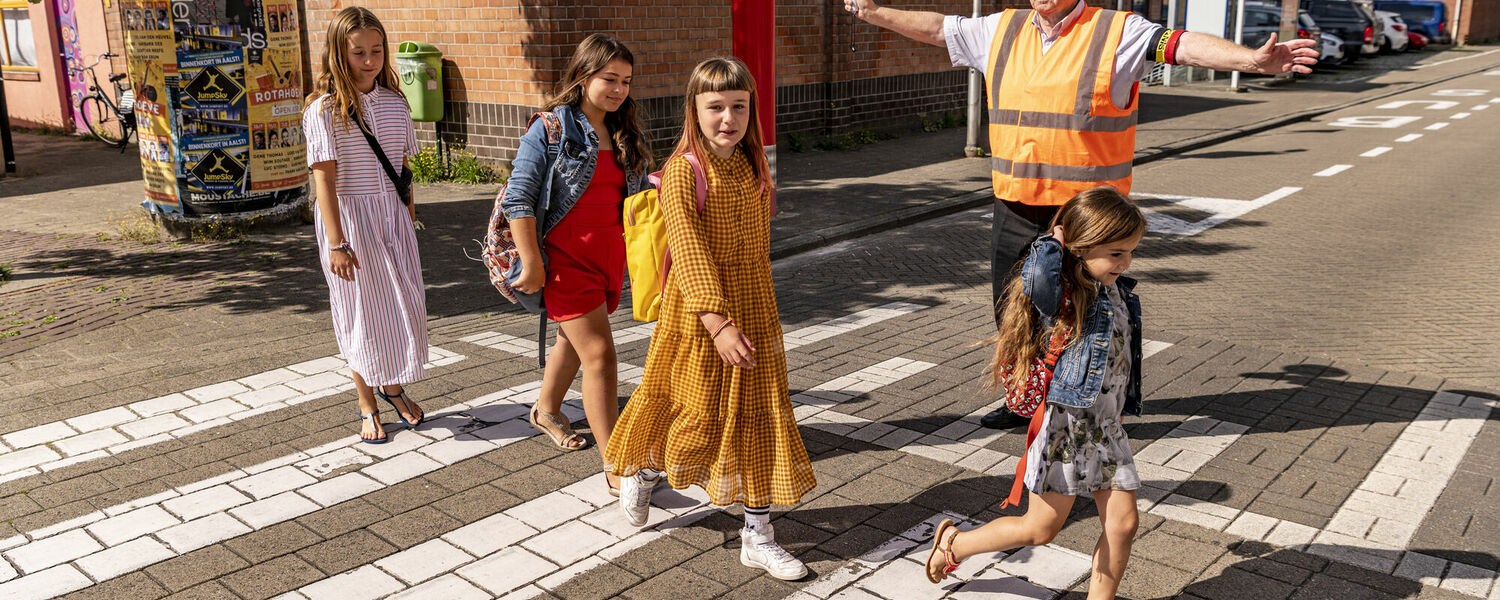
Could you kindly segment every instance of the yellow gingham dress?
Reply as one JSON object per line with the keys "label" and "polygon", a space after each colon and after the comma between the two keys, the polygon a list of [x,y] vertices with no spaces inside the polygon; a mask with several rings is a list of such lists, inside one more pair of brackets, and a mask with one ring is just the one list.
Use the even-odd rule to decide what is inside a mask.
{"label": "yellow gingham dress", "polygon": [[[651,340],[644,376],[614,429],[606,453],[607,469],[626,477],[645,467],[664,471],[674,489],[700,485],[716,505],[795,505],[817,482],[795,421],[788,391],[786,362],[769,257],[769,196],[762,192],[744,154],[738,150],[727,160],[710,154],[704,163],[710,189],[702,216],[697,215],[693,171],[686,159],[674,158],[665,166],[661,190],[673,263],[667,279],[660,319]],[[707,311],[732,317],[754,346],[756,366],[746,370],[724,364],[697,313]]]}

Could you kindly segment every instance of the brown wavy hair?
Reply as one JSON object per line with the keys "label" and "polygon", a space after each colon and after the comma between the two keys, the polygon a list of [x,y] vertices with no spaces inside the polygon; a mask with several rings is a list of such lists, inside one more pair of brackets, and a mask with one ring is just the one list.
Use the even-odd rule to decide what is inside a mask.
{"label": "brown wavy hair", "polygon": [[[541,110],[550,111],[565,104],[580,108],[583,97],[583,87],[586,80],[603,70],[609,62],[619,58],[634,67],[635,63],[633,55],[627,46],[614,36],[602,33],[595,33],[586,37],[576,48],[553,93],[544,104]],[[617,164],[625,171],[644,175],[654,167],[654,159],[644,132],[642,112],[632,96],[628,94],[619,108],[605,115],[605,124],[616,151],[615,156]]]}
{"label": "brown wavy hair", "polygon": [[705,60],[696,65],[689,78],[684,103],[684,124],[680,140],[673,152],[673,157],[689,152],[698,157],[705,157],[710,143],[701,131],[696,104],[697,95],[707,92],[748,91],[750,96],[749,117],[746,132],[738,146],[745,153],[753,172],[767,191],[774,188],[762,140],[757,98],[756,83],[747,66],[737,58],[717,57]]}
{"label": "brown wavy hair", "polygon": [[1023,382],[1033,361],[1046,349],[1048,341],[1060,330],[1078,332],[1083,325],[1083,320],[1099,293],[1098,285],[1087,273],[1080,257],[1096,247],[1144,235],[1147,224],[1144,215],[1130,199],[1112,187],[1100,186],[1085,191],[1072,198],[1060,208],[1048,228],[1048,232],[1061,225],[1065,243],[1061,275],[1064,293],[1071,293],[1074,305],[1073,318],[1065,322],[1060,319],[1051,328],[1042,329],[1040,315],[1025,292],[1019,270],[1014,274],[996,308],[1002,312],[997,334],[983,343],[994,343],[994,355],[987,371],[986,390],[998,391]]}
{"label": "brown wavy hair", "polygon": [[[349,115],[358,115],[360,123],[366,122],[358,99],[360,94],[348,65],[348,38],[357,31],[370,30],[379,32],[383,45],[388,45],[388,37],[385,29],[373,12],[363,7],[348,7],[340,11],[329,24],[321,62],[322,70],[315,83],[312,94],[306,100],[307,105],[326,94],[330,97],[320,108],[325,111],[333,110],[334,123],[341,122],[347,128]],[[392,65],[390,48],[386,47],[383,53],[384,66],[376,78],[375,85],[391,91],[405,99],[404,95],[399,88],[397,75]]]}

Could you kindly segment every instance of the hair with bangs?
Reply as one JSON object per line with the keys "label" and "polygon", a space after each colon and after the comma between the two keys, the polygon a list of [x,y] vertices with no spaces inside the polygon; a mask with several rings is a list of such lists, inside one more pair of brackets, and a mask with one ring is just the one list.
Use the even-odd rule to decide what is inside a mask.
{"label": "hair with bangs", "polygon": [[[322,59],[322,70],[317,79],[312,93],[307,99],[307,104],[326,94],[330,97],[321,107],[324,111],[332,110],[334,122],[340,122],[347,128],[349,115],[358,115],[360,124],[365,122],[354,77],[348,65],[349,37],[360,30],[371,30],[380,34],[383,46],[388,45],[388,36],[382,24],[368,8],[355,6],[342,9],[329,24]],[[375,80],[375,85],[391,91],[405,99],[397,83],[398,79],[392,64],[390,49],[385,47],[382,54],[383,68]]]}
{"label": "hair with bangs", "polygon": [[673,152],[673,157],[690,152],[699,157],[705,157],[710,144],[701,131],[696,102],[699,95],[708,92],[743,91],[749,92],[749,122],[746,126],[746,132],[739,144],[740,149],[744,152],[753,171],[766,190],[772,190],[774,186],[763,145],[757,98],[756,83],[747,66],[738,59],[730,57],[718,57],[705,60],[695,66],[688,80],[684,104],[684,123],[680,140]]}
{"label": "hair with bangs", "polygon": [[[585,81],[603,70],[611,61],[619,59],[634,67],[633,54],[625,44],[614,36],[602,33],[595,33],[586,37],[576,48],[553,93],[544,104],[542,110],[548,112],[561,105],[581,106]],[[616,149],[615,160],[622,170],[643,175],[652,169],[654,160],[644,130],[642,113],[632,95],[628,94],[620,107],[604,116],[607,132]]]}
{"label": "hair with bangs", "polygon": [[1147,223],[1139,208],[1127,197],[1111,186],[1099,186],[1080,193],[1061,206],[1047,230],[1062,226],[1064,242],[1062,274],[1063,289],[1072,295],[1074,310],[1071,320],[1058,319],[1052,327],[1044,330],[1041,326],[1041,317],[1026,293],[1018,269],[995,308],[1001,311],[999,329],[996,336],[985,341],[996,345],[984,387],[992,391],[1005,390],[1007,386],[1023,384],[1033,360],[1040,356],[1055,333],[1060,330],[1080,331],[1085,316],[1100,292],[1095,281],[1088,275],[1081,257],[1093,248],[1145,235]]}

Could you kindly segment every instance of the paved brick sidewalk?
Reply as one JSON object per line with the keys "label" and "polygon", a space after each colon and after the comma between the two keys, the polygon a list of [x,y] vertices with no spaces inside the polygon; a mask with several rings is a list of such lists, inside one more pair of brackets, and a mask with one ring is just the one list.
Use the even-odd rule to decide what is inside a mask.
{"label": "paved brick sidewalk", "polygon": [[[820,484],[802,505],[774,515],[779,539],[813,568],[810,580],[785,584],[737,564],[738,511],[705,508],[696,494],[660,492],[652,529],[622,529],[598,478],[597,453],[558,453],[521,421],[539,376],[526,352],[535,321],[503,306],[459,251],[490,199],[476,196],[425,206],[424,257],[437,368],[412,391],[434,418],[418,432],[393,427],[387,446],[359,445],[330,330],[324,292],[306,229],[238,244],[142,247],[40,234],[4,234],[0,262],[22,260],[48,284],[0,289],[4,306],[79,307],[84,316],[46,340],[47,328],[3,340],[39,342],[0,360],[0,401],[8,418],[0,437],[0,597],[147,598],[326,598],[407,592],[408,597],[698,598],[869,597],[898,599],[1006,591],[1026,597],[1082,597],[1082,563],[1098,534],[1090,501],[1080,501],[1063,533],[1046,548],[967,563],[963,588],[929,586],[903,555],[921,556],[935,514],[988,520],[1010,483],[1022,436],[975,427],[992,402],[976,390],[986,351],[972,346],[989,331],[988,222],[980,209],[869,236],[775,263],[797,414]],[[1306,204],[1345,197],[1330,193],[1291,196],[1193,236],[1153,235],[1138,267],[1148,278],[1147,415],[1126,425],[1145,480],[1141,531],[1122,598],[1493,598],[1499,550],[1493,536],[1497,385],[1400,369],[1421,348],[1397,344],[1377,354],[1357,345],[1323,351],[1290,335],[1298,324],[1201,310],[1205,294],[1262,294],[1266,303],[1300,293],[1288,277],[1255,276],[1227,288],[1223,273],[1267,273],[1307,236],[1308,214],[1350,220],[1388,206]],[[1306,175],[1306,156],[1279,156],[1255,138],[1182,159],[1206,161],[1252,157]],[[626,395],[645,358],[647,329],[620,316],[614,322]],[[1181,192],[1171,164],[1141,172],[1140,185],[1162,194]],[[1192,188],[1232,199],[1266,181],[1208,176],[1226,190]],[[1491,268],[1488,256],[1472,252],[1437,263],[1458,273]],[[1153,214],[1202,219],[1191,207],[1167,199],[1149,206]],[[96,308],[96,297],[128,286],[123,314]],[[1452,225],[1453,215],[1389,214],[1384,228],[1421,216]],[[1326,281],[1355,265],[1334,262],[1308,276]],[[1482,316],[1457,314],[1460,329],[1483,332]],[[793,178],[788,186],[826,194],[814,177]],[[1364,147],[1376,138],[1356,132],[1332,144]],[[1188,162],[1193,173],[1249,172]],[[1343,231],[1350,244],[1369,234],[1368,227]],[[1388,198],[1369,174],[1368,197]],[[901,175],[944,174],[940,164]],[[1287,135],[1307,135],[1327,125],[1312,123]],[[828,160],[872,155],[878,146]],[[1389,507],[1428,506],[1418,515]]]}

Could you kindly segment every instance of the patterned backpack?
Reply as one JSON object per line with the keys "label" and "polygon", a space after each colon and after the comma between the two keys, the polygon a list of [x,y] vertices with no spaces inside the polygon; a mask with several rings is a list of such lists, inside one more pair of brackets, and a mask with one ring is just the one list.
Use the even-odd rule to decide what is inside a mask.
{"label": "patterned backpack", "polygon": [[[510,224],[502,208],[506,187],[502,187],[495,200],[485,241],[482,250],[481,259],[487,268],[490,281],[504,298],[513,303],[519,303],[529,311],[534,313],[543,311],[541,292],[529,295],[516,291],[513,287],[514,282],[519,279],[521,272],[518,252],[513,238]],[[551,166],[555,163],[562,136],[562,128],[558,116],[551,112],[537,112],[529,119],[527,129],[538,119],[542,120],[547,137],[549,175]],[[542,223],[544,215],[538,213],[536,221],[539,227]],[[544,183],[543,194],[550,192]],[[550,174],[546,181],[550,184]]]}
{"label": "patterned backpack", "polygon": [[[1017,385],[1007,385],[1005,404],[1013,414],[1029,418],[1044,404],[1056,364],[1062,352],[1071,341],[1073,335],[1069,328],[1059,328],[1049,339],[1043,355],[1036,357],[1032,362],[1024,379]],[[1070,290],[1065,285],[1058,319],[1066,322],[1071,321],[1074,311]],[[1012,365],[1008,364],[1003,366],[1007,373]]]}

